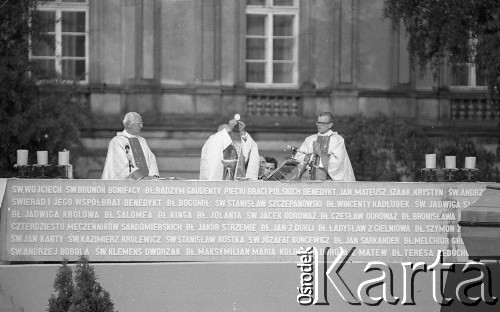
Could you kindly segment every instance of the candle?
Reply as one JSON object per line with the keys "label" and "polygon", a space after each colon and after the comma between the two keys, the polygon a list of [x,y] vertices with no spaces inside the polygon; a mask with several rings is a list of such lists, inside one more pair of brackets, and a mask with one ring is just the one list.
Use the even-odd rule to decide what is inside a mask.
{"label": "candle", "polygon": [[28,165],[28,150],[17,150],[17,165]]}
{"label": "candle", "polygon": [[476,165],[476,157],[465,157],[465,168],[468,169],[475,169]]}
{"label": "candle", "polygon": [[69,165],[69,151],[65,150],[58,152],[58,165],[62,166]]}
{"label": "candle", "polygon": [[47,165],[48,163],[48,151],[37,151],[37,164],[40,165]]}
{"label": "candle", "polygon": [[432,169],[436,167],[436,154],[425,154],[425,160],[426,168]]}
{"label": "candle", "polygon": [[445,168],[448,169],[455,169],[456,167],[456,156],[445,156]]}

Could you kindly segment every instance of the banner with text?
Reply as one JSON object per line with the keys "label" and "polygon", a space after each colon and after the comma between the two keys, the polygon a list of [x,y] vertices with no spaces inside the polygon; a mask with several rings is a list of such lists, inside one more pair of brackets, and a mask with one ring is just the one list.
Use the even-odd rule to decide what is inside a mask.
{"label": "banner with text", "polygon": [[434,262],[438,250],[443,250],[443,255],[452,261],[464,262],[468,260],[458,224],[460,212],[478,199],[486,187],[487,183],[426,183],[360,182],[346,183],[324,182],[192,181],[186,180],[170,181],[36,180],[8,179],[1,209],[1,260],[14,262],[37,261],[60,261],[64,256],[73,261],[81,254],[88,255],[91,261],[140,261],[297,262],[297,250],[303,247],[314,247],[333,256],[351,251],[352,246],[356,248],[349,261],[383,261],[387,262],[418,261]]}

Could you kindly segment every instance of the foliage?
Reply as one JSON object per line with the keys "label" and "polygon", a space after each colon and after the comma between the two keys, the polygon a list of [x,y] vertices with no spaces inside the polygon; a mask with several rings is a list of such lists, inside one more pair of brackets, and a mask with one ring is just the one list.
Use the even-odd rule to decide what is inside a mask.
{"label": "foliage", "polygon": [[346,146],[355,174],[357,180],[366,181],[396,181],[401,180],[403,176],[417,175],[423,161],[421,156],[423,151],[432,150],[433,146],[421,127],[407,123],[403,121],[383,115],[377,117],[369,118],[359,115],[348,118],[347,122],[341,122],[346,124],[344,137],[346,142]]}
{"label": "foliage", "polygon": [[401,20],[409,35],[408,48],[410,52],[413,66],[417,57],[422,70],[429,64],[436,74],[439,70],[441,61],[448,58],[451,64],[470,63],[475,63],[478,69],[486,72],[487,80],[491,94],[496,97],[500,88],[500,24],[500,0],[470,0],[466,1],[456,0],[385,0],[385,15],[393,20],[393,25],[398,28]]}
{"label": "foliage", "polygon": [[[335,127],[345,139],[347,151],[351,161],[357,181],[421,181],[421,169],[425,167],[425,153],[436,153],[438,161],[443,162],[442,167],[444,167],[444,156],[451,155],[456,155],[458,169],[464,167],[464,160],[466,156],[476,156],[476,166],[479,170],[476,177],[479,181],[495,181],[498,177],[494,176],[496,155],[486,150],[469,138],[463,135],[458,136],[433,138],[423,126],[410,122],[382,115],[375,117],[365,117],[361,115],[349,117],[337,118],[334,122]],[[459,173],[456,180],[465,180],[465,173]]]}
{"label": "foliage", "polygon": [[42,42],[44,27],[36,9],[39,1],[35,0],[2,0],[0,4],[0,133],[2,137],[0,144],[0,150],[4,151],[8,156],[0,159],[0,177],[9,177],[16,174],[13,166],[16,162],[16,149],[28,149],[30,153],[29,164],[36,163],[35,155],[37,150],[48,150],[51,157],[48,163],[56,163],[57,151],[66,149],[71,151],[71,162],[76,162],[77,157],[83,152],[84,147],[79,134],[79,128],[85,125],[87,110],[84,103],[77,95],[77,87],[75,83],[64,82],[57,78],[48,80],[43,76],[33,68],[28,56],[30,40]]}
{"label": "foliage", "polygon": [[67,264],[67,259],[64,259],[62,265],[58,270],[54,284],[57,296],[52,295],[49,301],[49,307],[48,312],[114,312],[114,304],[110,298],[110,293],[103,289],[99,282],[96,282],[98,278],[92,266],[91,267],[86,256],[82,255],[79,259],[75,271],[75,281],[73,284],[73,276],[71,268]]}
{"label": "foliage", "polygon": [[54,288],[57,294],[57,295],[52,294],[49,300],[49,305],[48,312],[67,312],[71,304],[71,299],[73,295],[73,288],[72,269],[68,265],[68,260],[65,258],[62,263],[62,266],[58,269],[54,283]]}
{"label": "foliage", "polygon": [[114,312],[114,305],[110,298],[110,294],[105,290],[102,287],[97,281],[97,275],[96,275],[93,267],[89,265],[87,257],[82,255],[80,258],[75,271],[75,290],[72,299],[72,303],[69,312]]}

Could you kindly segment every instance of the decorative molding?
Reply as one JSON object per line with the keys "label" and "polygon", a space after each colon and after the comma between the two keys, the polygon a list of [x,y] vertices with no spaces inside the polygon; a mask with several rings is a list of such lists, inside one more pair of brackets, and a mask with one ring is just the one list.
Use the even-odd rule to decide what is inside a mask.
{"label": "decorative molding", "polygon": [[302,98],[299,96],[293,96],[285,95],[287,96],[249,95],[247,98],[247,116],[275,117],[280,118],[297,117],[301,116],[302,106]]}
{"label": "decorative molding", "polygon": [[194,12],[192,18],[193,18],[194,32],[194,43],[197,48],[196,50],[194,62],[196,63],[194,70],[194,81],[201,81],[203,77],[204,61],[203,57],[204,55],[204,35],[203,31],[204,13],[204,1],[194,1]]}
{"label": "decorative molding", "polygon": [[314,80],[315,66],[315,58],[313,57],[315,53],[315,26],[314,5],[316,0],[309,1],[299,1],[299,16],[299,56],[298,60],[299,72],[299,85],[308,84],[306,83],[312,84]]}
{"label": "decorative molding", "polygon": [[136,9],[137,5],[136,1],[132,1],[128,0],[123,3],[122,12],[122,59],[123,77],[124,81],[129,80],[134,80],[138,69],[137,66],[137,39],[136,41],[137,33],[137,14]]}
{"label": "decorative molding", "polygon": [[352,86],[354,87],[358,85],[358,77],[359,55],[359,49],[360,37],[359,30],[360,28],[359,23],[359,19],[361,0],[352,0],[353,4],[353,28],[352,32],[353,50],[352,56],[353,60],[352,71]]}
{"label": "decorative molding", "polygon": [[463,99],[451,99],[450,104],[450,119],[460,121],[460,120],[473,121],[483,122],[484,121],[499,121],[498,110],[498,104],[496,104],[492,101],[488,99],[468,98]]}
{"label": "decorative molding", "polygon": [[88,38],[89,52],[89,83],[103,82],[102,68],[103,58],[103,41],[104,43],[103,34],[104,21],[103,6],[103,1],[97,0],[89,0],[89,34]]}
{"label": "decorative molding", "polygon": [[198,77],[204,81],[214,81],[219,80],[220,74],[220,54],[221,22],[221,11],[220,0],[205,0],[200,3],[200,12],[200,43],[201,49],[199,57],[200,63],[200,68],[201,72]]}
{"label": "decorative molding", "polygon": [[403,30],[404,25],[402,23],[398,25],[394,26],[391,21],[391,35],[392,39],[391,41],[392,47],[391,51],[392,55],[392,70],[391,72],[392,76],[391,80],[392,84],[395,88],[411,88],[411,70],[409,60],[409,56],[405,39],[405,33]]}
{"label": "decorative molding", "polygon": [[143,0],[141,4],[142,12],[141,16],[142,20],[141,41],[141,49],[142,53],[141,58],[141,78],[146,79],[155,79],[155,50],[158,46],[155,41],[155,32],[156,16],[155,11],[156,7],[156,1],[147,0]]}
{"label": "decorative molding", "polygon": [[348,1],[340,1],[340,30],[339,34],[340,38],[339,69],[340,72],[339,83],[353,84],[353,68],[354,60],[353,62],[354,34],[354,18],[355,8],[354,6],[355,0]]}
{"label": "decorative molding", "polygon": [[235,75],[235,85],[242,86],[245,84],[245,66],[246,40],[245,36],[246,30],[246,0],[235,0],[235,14],[236,18],[235,29],[235,33],[236,38],[235,43],[236,44],[235,51],[235,61],[234,65]]}

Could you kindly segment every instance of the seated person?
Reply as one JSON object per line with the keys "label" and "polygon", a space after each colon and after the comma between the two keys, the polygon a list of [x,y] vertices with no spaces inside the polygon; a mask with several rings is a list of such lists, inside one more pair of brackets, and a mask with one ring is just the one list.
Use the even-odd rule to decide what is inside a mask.
{"label": "seated person", "polygon": [[278,166],[278,162],[274,157],[270,157],[266,156],[265,159],[266,161],[266,165],[264,174],[265,176],[269,176]]}
{"label": "seated person", "polygon": [[155,156],[150,149],[145,139],[138,135],[143,127],[142,117],[138,113],[130,112],[124,116],[123,124],[125,129],[117,134],[109,143],[107,155],[102,175],[102,179],[149,179],[160,178]]}
{"label": "seated person", "polygon": [[260,180],[264,178],[265,176],[266,165],[266,161],[264,157],[263,156],[259,156],[259,166],[258,179]]}
{"label": "seated person", "polygon": [[[244,179],[257,180],[259,171],[259,156],[257,144],[245,130],[245,123],[232,119],[228,125],[221,125],[219,131],[209,137],[202,148],[200,164],[200,180],[227,180]],[[238,129],[234,128],[238,123]]]}

